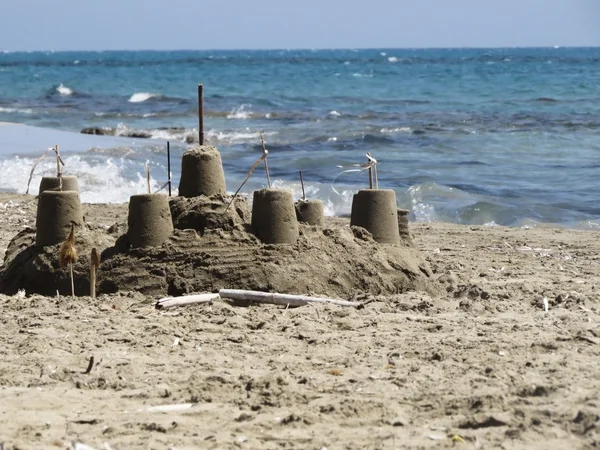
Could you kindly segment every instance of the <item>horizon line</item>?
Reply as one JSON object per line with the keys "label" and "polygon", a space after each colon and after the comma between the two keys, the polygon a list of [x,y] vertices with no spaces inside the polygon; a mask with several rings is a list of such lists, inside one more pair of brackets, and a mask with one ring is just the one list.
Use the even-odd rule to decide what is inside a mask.
{"label": "horizon line", "polygon": [[46,49],[24,50],[13,50],[1,49],[0,53],[37,53],[41,52],[62,53],[89,52],[194,52],[213,52],[258,51],[324,51],[347,50],[353,51],[366,50],[488,50],[511,49],[557,49],[566,48],[575,49],[600,48],[598,45],[545,45],[543,46],[468,46],[446,47],[429,46],[429,47],[324,47],[270,48],[207,48],[203,49],[199,48],[170,48],[166,49],[146,48],[135,49],[131,48],[84,49]]}

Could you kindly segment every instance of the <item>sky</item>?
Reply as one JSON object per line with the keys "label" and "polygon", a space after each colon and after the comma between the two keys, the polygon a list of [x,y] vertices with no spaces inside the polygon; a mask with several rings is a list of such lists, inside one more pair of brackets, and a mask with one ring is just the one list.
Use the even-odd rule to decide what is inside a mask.
{"label": "sky", "polygon": [[474,47],[583,46],[600,46],[600,0],[276,0],[3,0],[0,10],[0,51],[44,50],[197,49],[264,49]]}

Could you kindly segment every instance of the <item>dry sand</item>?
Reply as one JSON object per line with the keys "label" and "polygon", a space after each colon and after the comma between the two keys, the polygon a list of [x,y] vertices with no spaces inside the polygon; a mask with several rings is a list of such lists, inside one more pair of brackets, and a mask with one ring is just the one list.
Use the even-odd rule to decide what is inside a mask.
{"label": "dry sand", "polygon": [[[359,310],[322,306],[287,309],[271,306],[238,308],[222,303],[160,312],[152,307],[156,298],[136,293],[103,294],[99,299],[0,295],[0,439],[6,449],[69,448],[73,442],[113,449],[273,448],[300,449],[425,448],[588,449],[600,447],[600,313],[598,297],[600,234],[593,232],[553,229],[515,229],[499,227],[471,227],[437,223],[411,225],[416,245],[441,285],[440,294],[421,292],[365,297],[375,300]],[[35,204],[29,197],[0,193],[0,257],[14,234],[34,222]],[[83,205],[87,223],[108,227],[126,215],[125,205]],[[152,411],[153,406],[191,404],[187,409],[168,412]],[[92,356],[95,360],[90,373],[85,373]],[[549,310],[545,313],[542,299],[547,298]]]}

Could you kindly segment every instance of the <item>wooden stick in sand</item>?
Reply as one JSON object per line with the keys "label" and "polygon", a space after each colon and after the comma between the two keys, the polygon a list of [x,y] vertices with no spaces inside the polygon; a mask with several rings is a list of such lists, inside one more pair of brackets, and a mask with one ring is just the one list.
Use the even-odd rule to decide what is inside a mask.
{"label": "wooden stick in sand", "polygon": [[170,143],[171,142],[167,141],[167,161],[168,181],[168,194],[171,198],[172,190],[171,167],[170,148]]}
{"label": "wooden stick in sand", "polygon": [[185,306],[195,304],[210,303],[220,298],[218,293],[214,294],[206,294],[190,295],[173,298],[174,297],[168,297],[158,300],[155,306],[156,309],[168,309],[174,307]]}
{"label": "wooden stick in sand", "polygon": [[[230,200],[223,212],[225,214],[233,202],[235,198],[241,189],[249,179],[256,168],[264,159],[266,164],[266,159],[268,155],[268,151],[264,147],[264,140],[263,143],[263,153],[260,157],[251,167],[245,179],[233,195]],[[265,165],[267,172],[268,177],[268,167]],[[269,186],[270,188],[270,178],[268,178]],[[262,132],[261,134],[261,141],[262,139]]]}
{"label": "wooden stick in sand", "polygon": [[272,187],[269,172],[267,158],[268,154],[268,150],[266,148],[262,132],[259,133],[259,134],[263,150],[265,168],[268,185],[269,189],[270,188]]}
{"label": "wooden stick in sand", "polygon": [[100,256],[96,248],[91,249],[90,270],[90,295],[94,300],[96,297],[96,282],[98,269],[101,261]]}
{"label": "wooden stick in sand", "polygon": [[371,189],[376,188],[374,189],[379,189],[378,183],[377,166],[377,160],[368,152],[366,154],[368,161],[370,183]]}
{"label": "wooden stick in sand", "polygon": [[58,149],[58,145],[56,145],[55,148],[50,147],[43,153],[41,157],[37,159],[32,168],[30,172],[28,181],[27,185],[26,194],[28,194],[33,175],[35,170],[37,166],[46,156],[50,151],[54,151],[56,155],[57,165],[57,177],[59,177],[59,190],[62,190],[62,170],[60,165],[64,166],[65,165],[59,153]]}
{"label": "wooden stick in sand", "polygon": [[306,197],[304,185],[303,179],[302,170],[299,170],[300,179],[302,191],[302,200],[305,201],[306,201]]}
{"label": "wooden stick in sand", "polygon": [[147,189],[147,194],[149,194],[151,193],[150,184],[150,171],[149,164],[148,160],[145,164],[146,179]]}
{"label": "wooden stick in sand", "polygon": [[70,266],[71,289],[73,298],[75,297],[74,292],[74,281],[73,264],[77,261],[78,255],[75,246],[74,230],[74,226],[75,225],[71,224],[71,229],[69,234],[67,238],[60,247],[59,262],[61,267]]}
{"label": "wooden stick in sand", "polygon": [[286,294],[272,293],[256,291],[229,289],[221,289],[218,295],[222,298],[240,302],[267,303],[285,306],[290,306],[294,307],[306,305],[310,303],[318,303],[331,304],[339,306],[352,307],[359,307],[362,303],[335,299]]}

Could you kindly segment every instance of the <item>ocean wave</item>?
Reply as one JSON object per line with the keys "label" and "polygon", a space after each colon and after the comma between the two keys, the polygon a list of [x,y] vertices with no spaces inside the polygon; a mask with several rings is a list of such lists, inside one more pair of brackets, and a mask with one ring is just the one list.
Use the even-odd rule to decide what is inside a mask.
{"label": "ocean wave", "polygon": [[153,98],[160,97],[160,95],[158,94],[146,92],[137,92],[139,93],[134,93],[129,99],[128,101],[132,103],[137,103],[144,102],[148,100]]}
{"label": "ocean wave", "polygon": [[338,117],[343,115],[339,112],[335,110],[333,110],[329,112],[329,115],[331,116]]}
{"label": "ocean wave", "polygon": [[[247,129],[244,131],[233,131],[209,130],[205,135],[209,141],[217,141],[224,144],[230,144],[253,143],[260,140],[258,131],[251,131]],[[268,132],[263,132],[263,136],[272,136],[279,133],[275,131]]]}
{"label": "ocean wave", "polygon": [[70,88],[61,83],[56,89],[56,90],[60,95],[65,96],[69,96],[73,95],[73,90]]}
{"label": "ocean wave", "polygon": [[27,114],[31,114],[33,113],[33,109],[29,108],[24,108],[4,107],[0,107],[0,113],[10,113]]}
{"label": "ocean wave", "polygon": [[[88,160],[78,155],[63,157],[65,164],[65,175],[74,175],[78,177],[81,201],[87,203],[120,203],[127,202],[132,194],[146,193],[146,181],[143,173],[143,166],[139,164],[135,165],[123,158],[103,158],[99,160]],[[15,157],[10,159],[0,161],[0,190],[5,191],[22,193],[26,191],[29,174],[34,163],[34,158]],[[30,193],[37,195],[41,177],[55,174],[56,164],[51,160],[46,159],[41,161],[37,167],[31,183]],[[156,191],[162,183],[151,177],[151,190]]]}
{"label": "ocean wave", "polygon": [[251,117],[253,113],[249,108],[253,105],[249,104],[243,104],[237,108],[233,108],[230,113],[225,116],[229,119],[247,119]]}

